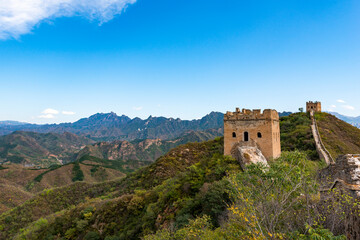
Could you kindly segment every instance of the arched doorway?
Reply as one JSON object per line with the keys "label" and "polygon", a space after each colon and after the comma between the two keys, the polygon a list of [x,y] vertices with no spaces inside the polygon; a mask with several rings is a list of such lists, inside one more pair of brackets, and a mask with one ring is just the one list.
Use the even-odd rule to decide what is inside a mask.
{"label": "arched doorway", "polygon": [[249,133],[248,132],[244,132],[244,140],[245,142],[249,141]]}

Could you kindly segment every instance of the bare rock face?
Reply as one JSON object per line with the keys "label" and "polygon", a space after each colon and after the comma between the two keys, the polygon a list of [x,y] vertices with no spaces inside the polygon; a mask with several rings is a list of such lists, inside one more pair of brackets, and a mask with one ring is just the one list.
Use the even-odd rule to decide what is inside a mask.
{"label": "bare rock face", "polygon": [[323,190],[327,190],[336,187],[340,187],[346,189],[355,197],[360,199],[360,155],[346,154],[348,155],[343,155],[337,158],[336,163],[330,165],[324,169],[320,173],[320,180],[323,186]]}
{"label": "bare rock face", "polygon": [[232,156],[239,161],[240,164],[242,169],[245,170],[247,165],[252,164],[258,164],[260,163],[267,167],[269,166],[267,161],[255,142],[251,140],[251,141],[246,142],[242,142],[236,143],[233,147],[231,151]]}
{"label": "bare rock face", "polygon": [[[343,155],[337,158],[336,163],[331,164],[323,170],[321,170],[319,175],[321,184],[322,186],[320,190],[321,194],[321,199],[327,200],[331,196],[328,191],[335,188],[339,190],[343,193],[347,193],[358,201],[360,200],[360,155],[346,154],[348,155]],[[360,216],[354,213],[360,210],[352,209],[353,214],[347,214],[345,218],[344,224],[345,234],[347,239],[356,240],[360,239]]]}

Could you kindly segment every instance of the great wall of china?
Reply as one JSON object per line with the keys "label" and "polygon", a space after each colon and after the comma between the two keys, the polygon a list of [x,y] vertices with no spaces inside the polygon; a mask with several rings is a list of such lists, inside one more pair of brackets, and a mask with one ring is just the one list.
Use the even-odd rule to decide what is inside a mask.
{"label": "great wall of china", "polygon": [[310,111],[310,115],[312,123],[311,126],[313,136],[315,141],[316,147],[316,149],[319,155],[320,159],[324,160],[325,161],[327,165],[334,164],[335,162],[330,154],[324,145],[321,139],[321,138],[316,121],[314,114],[314,111]]}

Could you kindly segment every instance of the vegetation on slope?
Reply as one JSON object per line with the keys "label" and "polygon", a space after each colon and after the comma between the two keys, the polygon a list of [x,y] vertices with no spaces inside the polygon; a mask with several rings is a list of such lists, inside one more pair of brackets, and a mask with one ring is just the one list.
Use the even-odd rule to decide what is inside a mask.
{"label": "vegetation on slope", "polygon": [[[125,177],[125,174],[121,171],[110,167],[106,164],[110,160],[99,160],[99,162],[91,162],[85,163],[81,162],[75,163],[70,163],[62,166],[58,165],[55,165],[48,169],[36,169],[26,168],[21,165],[14,164],[6,165],[6,169],[0,170],[0,214],[23,203],[30,198],[36,193],[40,192],[45,189],[65,186],[71,184],[76,181],[82,180],[88,183],[92,183],[106,181]],[[82,173],[83,177],[79,177]]]}
{"label": "vegetation on slope", "polygon": [[223,133],[215,130],[209,130],[207,131],[191,131],[178,138],[171,140],[150,139],[140,140],[135,140],[130,142],[126,141],[101,142],[87,146],[79,152],[77,159],[81,159],[84,156],[91,156],[102,159],[116,160],[122,162],[126,162],[130,165],[133,161],[134,165],[133,169],[139,169],[135,167],[140,161],[147,162],[146,165],[153,162],[161,156],[167,153],[171,149],[183,144],[190,142],[201,142],[211,140]]}
{"label": "vegetation on slope", "polygon": [[308,114],[304,113],[296,113],[288,116],[282,117],[280,118],[281,140],[281,145],[282,151],[292,151],[297,150],[305,152],[311,160],[315,160],[320,159],[316,151],[316,148],[310,125],[311,125],[311,121],[309,118]]}
{"label": "vegetation on slope", "polygon": [[[193,235],[206,233],[209,238],[248,239],[254,238],[261,239],[281,237],[310,237],[310,233],[332,234],[324,230],[309,219],[320,219],[321,214],[315,212],[313,207],[318,201],[314,176],[321,162],[308,161],[305,153],[284,153],[282,158],[270,163],[271,169],[266,171],[260,166],[249,167],[248,172],[241,172],[239,165],[234,159],[223,156],[223,139],[217,139],[210,142],[187,144],[174,149],[151,165],[136,172],[121,180],[99,184],[82,186],[77,183],[71,186],[44,192],[25,204],[0,217],[0,224],[4,230],[0,236],[9,238],[16,235],[16,239],[135,239],[148,235],[148,239],[181,239],[185,236],[192,236],[196,239],[207,239],[202,235]],[[159,231],[156,235],[149,235]],[[198,228],[202,223],[204,227]],[[48,206],[42,206],[46,202]],[[19,217],[20,213],[25,217]],[[34,211],[39,209],[45,211]]]}
{"label": "vegetation on slope", "polygon": [[[220,138],[216,140],[204,143],[189,144],[178,147],[165,156],[160,158],[157,162],[131,175],[123,180],[94,185],[81,185],[77,183],[68,187],[56,189],[41,194],[19,207],[1,216],[0,223],[4,228],[1,237],[10,237],[32,222],[45,217],[49,223],[45,229],[41,229],[40,234],[67,235],[71,240],[77,235],[85,234],[91,230],[103,228],[107,225],[106,230],[101,230],[108,235],[117,234],[129,237],[135,237],[148,231],[152,232],[157,228],[157,224],[165,225],[176,220],[176,225],[186,224],[190,216],[195,216],[204,212],[210,215],[219,215],[225,208],[228,194],[224,192],[226,184],[221,181],[227,171],[234,167],[238,169],[237,163],[222,155],[223,142]],[[84,210],[91,206],[94,208],[89,219],[85,219]],[[83,228],[75,228],[80,220],[86,220],[87,224],[82,221]],[[75,208],[69,209],[70,205],[75,205],[84,202]],[[92,198],[84,203],[85,197]],[[144,222],[138,221],[143,218]],[[51,214],[62,211],[54,215]],[[168,214],[170,210],[173,214]]]}
{"label": "vegetation on slope", "polygon": [[78,151],[86,145],[93,143],[93,141],[87,138],[78,136],[70,133],[65,133],[61,134],[51,133],[43,134],[45,133],[21,132],[14,132],[12,134],[0,137],[0,162],[6,162],[32,165],[37,166],[48,167],[54,164],[59,164],[59,161],[66,163],[74,160]]}
{"label": "vegetation on slope", "polygon": [[168,227],[160,230],[155,234],[146,235],[145,240],[153,240],[212,239],[227,239],[231,240],[244,239],[304,239],[308,240],[319,239],[330,240],[341,239],[346,240],[345,236],[336,236],[328,229],[324,229],[321,225],[327,222],[333,225],[340,224],[335,215],[344,217],[340,211],[344,211],[343,204],[345,198],[338,196],[341,201],[320,207],[324,204],[318,199],[315,177],[319,162],[308,161],[305,154],[298,152],[286,152],[283,156],[270,164],[270,169],[260,165],[252,165],[244,172],[233,173],[224,179],[230,184],[230,195],[233,200],[231,205],[228,209],[227,219],[218,227],[213,225],[212,218],[207,215],[200,216],[181,229]]}
{"label": "vegetation on slope", "polygon": [[105,193],[110,191],[113,186],[113,182],[98,184],[91,184],[83,182],[78,182],[76,183],[65,187],[45,190],[20,206],[15,208],[10,211],[0,215],[0,235],[0,239],[11,239],[12,236],[18,233],[20,229],[35,221],[39,220],[42,217],[58,212],[76,205],[84,201],[89,198],[92,198],[103,195]]}
{"label": "vegetation on slope", "polygon": [[[286,150],[299,150],[303,152],[284,153],[280,159],[270,163],[271,169],[266,171],[260,166],[251,166],[247,172],[241,172],[238,163],[231,158],[223,156],[223,140],[219,139],[203,143],[195,143],[179,146],[149,166],[130,174],[125,179],[97,184],[76,183],[66,187],[45,191],[24,204],[0,216],[0,238],[33,239],[135,239],[145,236],[149,239],[182,239],[186,238],[203,239],[225,238],[230,239],[276,239],[287,238],[310,239],[321,236],[325,239],[337,239],[330,231],[322,228],[321,224],[328,226],[337,224],[330,219],[339,219],[344,216],[329,217],[321,208],[315,179],[316,171],[323,164],[319,161],[309,161],[308,159],[317,159],[310,129],[310,120],[306,114],[300,113],[281,118],[282,144]],[[87,166],[89,172],[95,171],[96,165],[101,163],[102,159],[85,155],[78,164]],[[341,207],[331,214],[343,212]],[[331,222],[323,222],[324,218]]]}
{"label": "vegetation on slope", "polygon": [[335,160],[339,155],[346,154],[356,154],[360,153],[360,129],[349,124],[341,120],[330,114],[326,113],[317,113],[315,115],[317,122],[319,131],[323,142],[325,146]]}
{"label": "vegetation on slope", "polygon": [[25,201],[30,199],[33,195],[33,194],[23,190],[22,188],[15,184],[10,182],[3,179],[0,179],[0,214],[17,206],[25,202]]}
{"label": "vegetation on slope", "polygon": [[[31,181],[26,184],[26,189],[32,192],[39,192],[45,189],[56,187],[60,187],[65,186],[74,182],[80,181],[84,181],[90,183],[106,181],[115,179],[125,177],[125,173],[116,168],[109,167],[110,164],[108,164],[109,160],[96,159],[92,159],[92,162],[88,162],[84,163],[87,159],[86,157],[82,160],[67,164],[62,166],[58,165],[52,167],[41,173],[37,176]],[[36,169],[31,171],[37,171]]]}

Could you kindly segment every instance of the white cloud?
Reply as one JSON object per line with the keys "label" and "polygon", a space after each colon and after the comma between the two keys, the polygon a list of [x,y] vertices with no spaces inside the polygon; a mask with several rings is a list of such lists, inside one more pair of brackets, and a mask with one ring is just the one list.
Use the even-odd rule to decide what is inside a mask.
{"label": "white cloud", "polygon": [[44,114],[39,116],[38,117],[38,118],[47,119],[53,119],[56,117],[52,114]]}
{"label": "white cloud", "polygon": [[344,100],[340,99],[338,99],[337,102],[340,103],[346,103]]}
{"label": "white cloud", "polygon": [[48,108],[41,112],[43,114],[37,117],[39,118],[46,119],[53,119],[57,117],[55,115],[59,114],[59,111],[51,108]]}
{"label": "white cloud", "polygon": [[133,107],[133,110],[138,111],[140,111],[144,108],[141,106],[139,107]]}
{"label": "white cloud", "polygon": [[42,113],[45,115],[50,114],[55,115],[59,114],[59,111],[54,109],[48,108],[49,109],[45,109]]}
{"label": "white cloud", "polygon": [[0,39],[19,38],[21,35],[29,33],[35,26],[45,21],[52,20],[56,18],[63,17],[79,16],[87,18],[91,21],[96,20],[99,24],[99,25],[112,19],[123,11],[128,5],[136,2],[136,0],[0,0]]}
{"label": "white cloud", "polygon": [[349,110],[355,110],[355,107],[348,105],[343,105],[342,107]]}
{"label": "white cloud", "polygon": [[332,105],[329,107],[333,108],[336,108],[336,105]]}
{"label": "white cloud", "polygon": [[70,111],[62,111],[62,114],[65,115],[74,115],[77,113]]}

